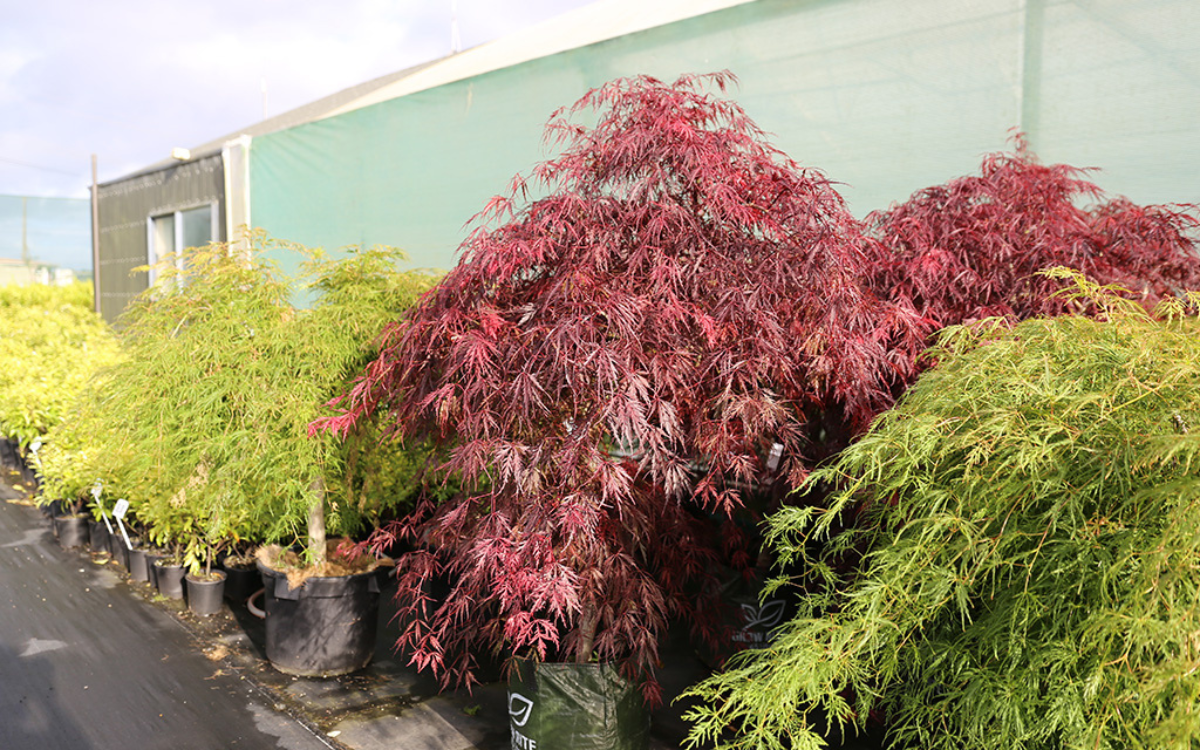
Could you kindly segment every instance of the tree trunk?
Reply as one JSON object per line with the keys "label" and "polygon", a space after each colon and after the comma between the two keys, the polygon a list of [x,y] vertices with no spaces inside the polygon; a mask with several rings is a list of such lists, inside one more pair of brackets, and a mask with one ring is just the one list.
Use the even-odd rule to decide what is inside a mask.
{"label": "tree trunk", "polygon": [[582,664],[590,662],[594,646],[595,638],[599,622],[599,614],[597,605],[593,602],[585,605],[580,621],[580,636],[578,648],[576,654],[576,662]]}
{"label": "tree trunk", "polygon": [[323,566],[326,561],[326,542],[324,497],[325,499],[325,486],[323,477],[318,476],[310,483],[310,502],[308,518],[308,548],[310,563],[315,566]]}

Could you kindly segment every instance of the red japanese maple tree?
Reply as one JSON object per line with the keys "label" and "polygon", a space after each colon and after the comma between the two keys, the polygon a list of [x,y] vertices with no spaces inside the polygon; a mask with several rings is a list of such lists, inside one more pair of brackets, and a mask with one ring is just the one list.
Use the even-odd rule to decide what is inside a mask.
{"label": "red japanese maple tree", "polygon": [[1070,282],[1037,274],[1057,265],[1077,270],[1096,282],[1121,286],[1149,307],[1181,289],[1200,289],[1200,255],[1196,250],[1196,206],[1141,206],[1122,198],[1111,199],[1086,176],[1089,171],[1062,164],[1044,165],[1030,152],[1022,135],[1015,136],[1013,151],[986,155],[979,173],[916,192],[908,201],[867,217],[878,261],[873,264],[872,288],[882,297],[913,306],[939,328],[988,316],[1009,316],[1017,320],[1074,311],[1071,300],[1054,293]]}
{"label": "red japanese maple tree", "polygon": [[[910,375],[928,328],[909,310],[880,300],[864,287],[868,259],[862,229],[824,175],[800,167],[777,151],[737,105],[705,92],[710,84],[723,91],[733,75],[687,76],[669,85],[646,76],[619,80],[592,91],[551,118],[546,139],[564,150],[489,203],[462,249],[462,260],[408,317],[385,332],[382,350],[322,429],[341,430],[370,414],[384,413],[400,437],[432,436],[452,447],[447,465],[469,490],[452,502],[426,506],[391,530],[419,544],[400,561],[401,642],[419,666],[442,671],[447,680],[471,682],[475,651],[488,649],[541,658],[620,661],[657,696],[653,673],[659,637],[671,615],[698,615],[693,586],[711,572],[716,550],[709,521],[741,506],[744,488],[780,475],[794,485],[813,461],[813,435],[831,410],[853,428],[863,428]],[[450,575],[454,589],[442,604],[428,599],[428,583],[437,575]],[[579,125],[580,112],[594,112],[594,126]]]}

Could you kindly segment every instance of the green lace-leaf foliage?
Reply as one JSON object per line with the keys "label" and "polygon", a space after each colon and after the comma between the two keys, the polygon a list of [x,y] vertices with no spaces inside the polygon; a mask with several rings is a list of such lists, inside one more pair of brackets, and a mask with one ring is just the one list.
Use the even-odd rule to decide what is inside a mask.
{"label": "green lace-leaf foliage", "polygon": [[[96,467],[106,484],[121,489],[152,542],[172,548],[195,568],[210,560],[217,548],[234,541],[305,543],[310,505],[320,504],[329,534],[352,534],[410,499],[429,452],[420,446],[377,448],[379,432],[371,422],[341,440],[329,435],[308,436],[308,423],[330,413],[326,405],[376,353],[374,342],[384,325],[413,304],[437,279],[429,272],[396,270],[404,255],[391,248],[351,249],[339,260],[250,231],[242,244],[217,243],[187,250],[156,265],[157,282],[130,305],[120,322],[125,359],[107,373],[85,410],[103,422],[108,464]],[[282,248],[308,258],[297,275],[286,276],[267,256]],[[314,301],[310,309],[297,309],[291,302],[295,290],[304,290]],[[378,456],[381,450],[392,457],[404,452],[409,460],[388,462]]]}
{"label": "green lace-leaf foliage", "polygon": [[[100,368],[74,396],[65,413],[64,418],[43,437],[44,446],[38,455],[39,497],[45,503],[58,499],[86,501],[98,480],[103,480],[102,503],[106,511],[111,511],[116,499],[127,494],[120,485],[114,483],[111,467],[127,460],[127,447],[115,439],[113,415],[105,409],[102,396],[108,388],[107,382],[123,356],[118,347],[114,347],[117,353],[106,366]],[[93,503],[91,510],[98,520],[100,516]]]}
{"label": "green lace-leaf foliage", "polygon": [[[76,396],[96,371],[116,360],[119,352],[116,337],[100,317],[93,312],[91,285],[85,282],[65,286],[30,285],[22,287],[13,285],[0,287],[0,435],[16,441],[25,450],[36,440],[47,442],[46,435],[62,422]],[[36,467],[38,459],[30,456]]]}
{"label": "green lace-leaf foliage", "polygon": [[[1200,433],[1200,325],[1177,299],[1159,305],[1156,316],[1076,277],[1079,301],[1099,306],[1100,318],[1031,319],[1012,328],[995,320],[947,330],[931,354],[939,361],[868,434],[810,480],[838,486],[826,508],[788,508],[770,520],[770,540],[785,562],[806,561],[814,573],[799,616],[786,625],[771,649],[738,656],[729,669],[694,688],[693,744],[722,740],[724,748],[820,748],[817,718],[860,727],[871,712],[886,716],[895,747],[1004,749],[1027,748],[1101,749],[1195,747],[1200,739]],[[855,508],[869,516],[852,535],[832,532]],[[836,562],[852,549],[866,551],[860,565],[840,569]],[[736,739],[721,735],[732,724]]]}

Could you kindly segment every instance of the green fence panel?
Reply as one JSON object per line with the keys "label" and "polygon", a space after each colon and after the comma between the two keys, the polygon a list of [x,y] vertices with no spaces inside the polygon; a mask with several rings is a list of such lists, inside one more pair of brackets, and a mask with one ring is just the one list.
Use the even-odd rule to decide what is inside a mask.
{"label": "green fence panel", "polygon": [[731,70],[741,81],[732,94],[781,149],[805,166],[825,170],[859,216],[905,198],[917,189],[977,170],[981,155],[1005,148],[1013,128],[1023,129],[1044,161],[1101,167],[1096,179],[1105,189],[1140,202],[1200,201],[1200,91],[1200,4],[1187,0],[971,0],[759,0],[418,92],[255,139],[250,149],[251,221],[275,236],[335,250],[343,245],[383,243],[403,247],[418,267],[450,268],[472,217],[518,173],[553,155],[542,146],[542,127],[551,112],[612,78],[645,73],[670,80],[683,73]]}

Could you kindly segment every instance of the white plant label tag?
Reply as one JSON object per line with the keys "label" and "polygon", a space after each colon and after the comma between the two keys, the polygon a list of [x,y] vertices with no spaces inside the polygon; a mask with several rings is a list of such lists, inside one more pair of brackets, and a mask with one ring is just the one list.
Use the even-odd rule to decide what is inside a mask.
{"label": "white plant label tag", "polygon": [[767,465],[768,470],[773,471],[778,468],[782,455],[783,449],[783,445],[779,443],[773,443],[768,456]]}
{"label": "white plant label tag", "polygon": [[112,524],[106,511],[100,499],[101,497],[103,485],[101,480],[97,479],[91,490],[91,494],[105,524],[109,533],[112,534],[113,532]]}
{"label": "white plant label tag", "polygon": [[114,515],[116,518],[122,537],[127,549],[132,550],[132,545],[130,541],[125,527],[122,520],[129,508],[129,504],[127,500],[122,497],[117,503],[114,509]]}
{"label": "white plant label tag", "polygon": [[113,533],[113,527],[108,514],[97,496],[95,502],[96,506],[99,510],[102,518],[110,535]]}

